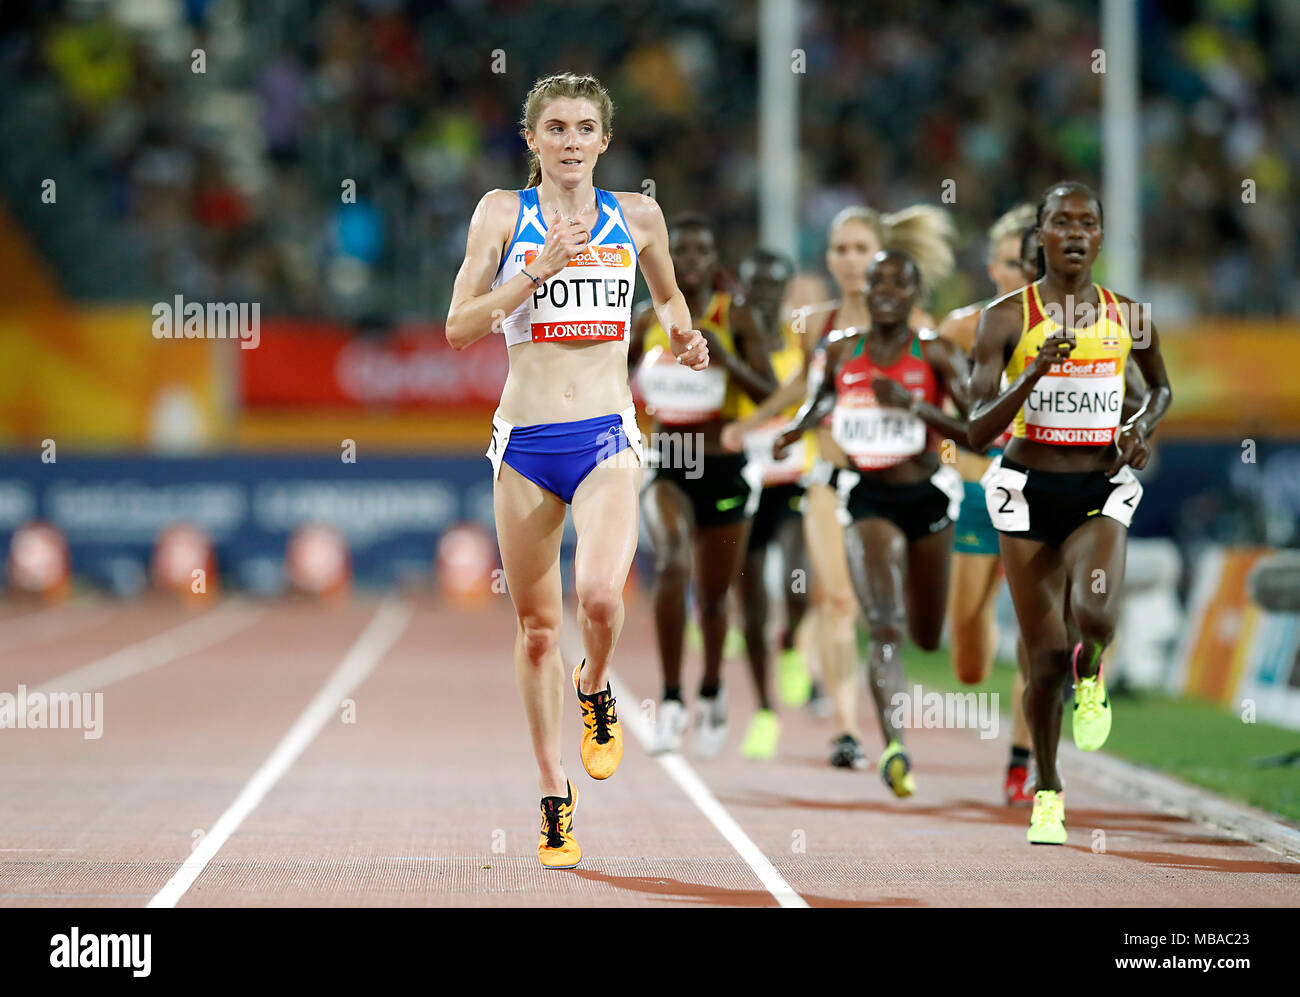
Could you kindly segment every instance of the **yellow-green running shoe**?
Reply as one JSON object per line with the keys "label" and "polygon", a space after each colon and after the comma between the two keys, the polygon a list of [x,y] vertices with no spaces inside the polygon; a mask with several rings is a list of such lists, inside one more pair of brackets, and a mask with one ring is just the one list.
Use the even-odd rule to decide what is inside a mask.
{"label": "yellow-green running shoe", "polygon": [[761,709],[754,714],[745,733],[740,750],[743,758],[755,760],[768,760],[776,756],[780,732],[780,724],[776,713],[769,709]]}
{"label": "yellow-green running shoe", "polygon": [[1079,644],[1075,651],[1075,682],[1073,712],[1073,736],[1076,747],[1083,751],[1096,751],[1105,744],[1111,727],[1111,710],[1100,667],[1096,678],[1080,678],[1077,672],[1077,657],[1083,645]]}
{"label": "yellow-green running shoe", "polygon": [[1027,832],[1027,840],[1033,844],[1050,844],[1061,845],[1067,841],[1067,834],[1064,822],[1064,792],[1039,790],[1035,794],[1030,826]]}
{"label": "yellow-green running shoe", "polygon": [[778,659],[778,687],[783,702],[790,706],[797,707],[805,704],[811,695],[812,681],[807,669],[803,654],[798,648],[791,648],[780,652]]}
{"label": "yellow-green running shoe", "polygon": [[915,784],[911,769],[910,759],[900,741],[892,740],[879,761],[879,770],[885,783],[898,798],[910,797],[915,791]]}

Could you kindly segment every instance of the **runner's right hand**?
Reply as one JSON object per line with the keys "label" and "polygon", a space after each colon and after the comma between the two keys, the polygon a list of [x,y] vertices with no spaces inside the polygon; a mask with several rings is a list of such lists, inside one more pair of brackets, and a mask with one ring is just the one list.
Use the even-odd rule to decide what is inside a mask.
{"label": "runner's right hand", "polygon": [[1150,446],[1140,425],[1133,423],[1121,427],[1116,436],[1114,443],[1116,455],[1107,471],[1113,477],[1126,463],[1138,471],[1145,468],[1151,456]]}
{"label": "runner's right hand", "polygon": [[1066,360],[1077,343],[1076,337],[1071,333],[1061,330],[1046,339],[1030,365],[1031,372],[1036,378],[1048,374],[1053,364]]}
{"label": "runner's right hand", "polygon": [[690,329],[683,329],[673,323],[669,331],[670,345],[678,363],[689,367],[694,370],[703,370],[708,367],[710,354],[707,338],[700,330]]}
{"label": "runner's right hand", "polygon": [[542,250],[527,269],[541,280],[547,280],[562,271],[569,261],[585,249],[590,238],[590,234],[578,219],[563,219],[557,208],[548,227]]}

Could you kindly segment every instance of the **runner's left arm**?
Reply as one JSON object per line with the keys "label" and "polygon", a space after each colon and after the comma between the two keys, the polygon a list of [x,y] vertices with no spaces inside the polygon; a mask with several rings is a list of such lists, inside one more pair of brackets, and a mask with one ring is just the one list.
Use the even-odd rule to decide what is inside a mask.
{"label": "runner's left arm", "polygon": [[1121,422],[1126,422],[1141,409],[1147,390],[1146,384],[1133,357],[1131,355],[1124,369],[1125,390],[1121,412]]}
{"label": "runner's left arm", "polygon": [[[1157,332],[1147,309],[1131,307],[1130,314],[1138,314],[1138,327],[1133,336],[1133,349],[1131,353],[1148,388],[1145,399],[1140,409],[1124,422],[1116,435],[1115,443],[1117,454],[1109,470],[1113,474],[1128,463],[1137,471],[1145,467],[1150,457],[1149,438],[1171,404],[1172,394],[1161,351]],[[1118,296],[1125,305],[1135,306],[1130,299]]]}
{"label": "runner's left arm", "polygon": [[834,409],[836,398],[836,377],[843,353],[842,344],[845,340],[837,338],[833,341],[825,341],[816,348],[824,353],[824,363],[810,361],[808,366],[806,398],[789,425],[777,439],[774,445],[774,455],[777,456],[801,437],[803,433],[813,428]]}
{"label": "runner's left arm", "polygon": [[618,200],[634,232],[632,234],[637,243],[639,264],[650,294],[652,305],[662,327],[668,333],[672,350],[679,362],[699,371],[709,364],[709,349],[702,333],[694,327],[687,303],[676,282],[675,273],[669,251],[668,233],[661,209],[653,199],[637,194],[619,194]]}

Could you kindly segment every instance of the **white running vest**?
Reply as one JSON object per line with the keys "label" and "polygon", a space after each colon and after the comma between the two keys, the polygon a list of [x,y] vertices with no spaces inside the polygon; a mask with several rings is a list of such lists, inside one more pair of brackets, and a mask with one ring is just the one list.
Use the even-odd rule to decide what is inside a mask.
{"label": "white running vest", "polygon": [[[597,188],[599,214],[590,243],[558,274],[549,279],[502,322],[508,348],[525,342],[622,341],[628,337],[637,269],[637,251],[628,225],[614,194]],[[492,285],[493,290],[515,277],[540,253],[544,245],[546,230],[540,211],[537,187],[517,191],[520,205],[514,232]]]}

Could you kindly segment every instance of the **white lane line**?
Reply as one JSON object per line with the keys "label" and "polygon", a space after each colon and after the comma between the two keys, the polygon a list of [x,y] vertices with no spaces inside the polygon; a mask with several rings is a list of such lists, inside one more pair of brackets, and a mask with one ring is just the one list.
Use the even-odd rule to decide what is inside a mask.
{"label": "white lane line", "polygon": [[334,717],[341,701],[360,685],[405,630],[412,616],[411,606],[406,603],[385,601],[329,678],[305,708],[271,754],[255,773],[209,832],[162,889],[150,901],[146,907],[173,908],[218,851],[282,776],[295,762],[329,720]]}
{"label": "white lane line", "polygon": [[[688,797],[731,845],[782,907],[809,908],[808,904],[784,879],[759,848],[730,815],[686,760],[679,753],[653,756]],[[612,690],[621,704],[628,704],[618,711],[620,724],[634,735],[643,748],[648,748],[653,731],[648,721],[640,710],[632,707],[636,701],[632,693],[611,670],[608,674]]]}
{"label": "white lane line", "polygon": [[[748,865],[762,884],[782,907],[809,908],[808,903],[788,884],[758,847],[726,810],[686,760],[677,753],[653,756],[690,800],[694,803]],[[633,703],[639,702],[611,669],[607,674],[614,695],[624,706],[618,711],[620,724],[630,731],[643,748],[648,750],[653,734],[652,725],[640,710],[632,708]],[[567,625],[563,630],[561,642],[568,658],[582,656],[577,620],[572,610],[566,606],[565,613]]]}
{"label": "white lane line", "polygon": [[[809,908],[808,903],[788,884],[758,847],[729,814],[685,758],[678,754],[652,755],[690,800],[694,803],[748,865],[762,884],[782,907]],[[652,726],[641,710],[632,708],[632,704],[639,702],[610,668],[607,676],[615,696],[623,705],[619,712],[620,724],[630,731],[643,748],[647,750],[653,735]],[[578,624],[573,610],[565,605],[565,619],[567,624],[562,631],[561,642],[566,659],[573,660],[582,656]]]}
{"label": "white lane line", "polygon": [[104,657],[49,680],[35,689],[40,692],[87,692],[100,689],[135,675],[170,663],[176,659],[211,646],[246,628],[261,615],[261,610],[251,608],[239,600],[230,600],[196,618],[112,653]]}

